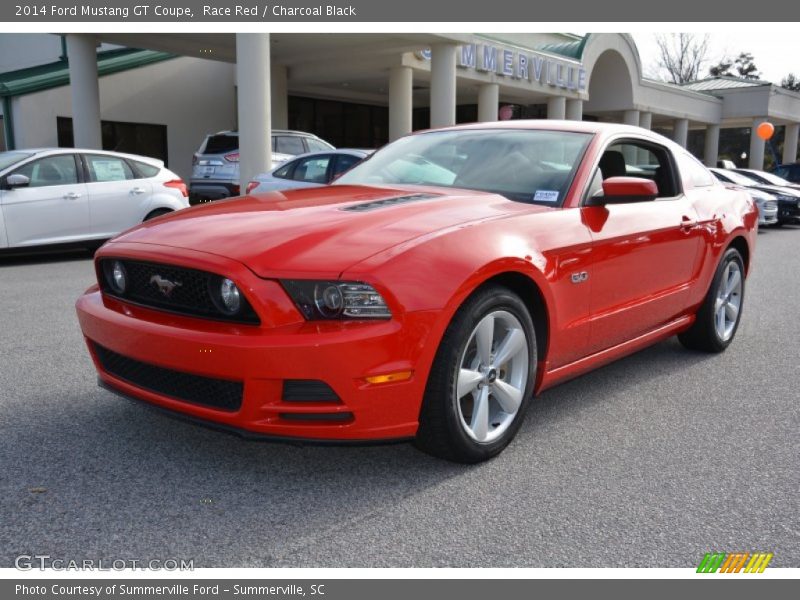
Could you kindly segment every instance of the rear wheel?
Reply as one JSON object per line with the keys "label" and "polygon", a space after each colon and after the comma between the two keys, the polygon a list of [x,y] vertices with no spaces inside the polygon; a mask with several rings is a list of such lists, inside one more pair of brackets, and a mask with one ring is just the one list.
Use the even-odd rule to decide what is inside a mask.
{"label": "rear wheel", "polygon": [[526,307],[518,296],[505,287],[491,286],[476,293],[458,311],[443,337],[428,381],[415,445],[420,449],[435,456],[462,463],[476,463],[497,455],[508,445],[520,427],[532,393],[535,377],[537,353],[533,323]]}
{"label": "rear wheel", "polygon": [[729,248],[722,257],[707,295],[696,316],[696,320],[692,327],[678,336],[681,343],[687,348],[711,352],[723,352],[734,338],[740,321],[744,298],[745,274],[743,261],[739,252],[734,248]]}
{"label": "rear wheel", "polygon": [[173,212],[172,210],[168,209],[156,209],[147,214],[143,221],[147,221],[160,216]]}

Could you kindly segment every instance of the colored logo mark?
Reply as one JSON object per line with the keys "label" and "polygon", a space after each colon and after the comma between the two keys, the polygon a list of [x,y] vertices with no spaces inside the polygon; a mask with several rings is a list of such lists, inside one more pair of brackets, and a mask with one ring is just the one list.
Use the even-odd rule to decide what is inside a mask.
{"label": "colored logo mark", "polygon": [[696,571],[698,573],[763,573],[774,556],[773,553],[706,553]]}

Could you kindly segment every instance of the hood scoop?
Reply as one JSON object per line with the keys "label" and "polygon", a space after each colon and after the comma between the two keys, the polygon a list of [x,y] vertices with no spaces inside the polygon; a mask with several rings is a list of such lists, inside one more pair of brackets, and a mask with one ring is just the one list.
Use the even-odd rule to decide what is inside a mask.
{"label": "hood scoop", "polygon": [[349,206],[342,208],[343,211],[358,212],[362,212],[369,211],[391,206],[430,199],[439,197],[439,195],[433,194],[427,194],[421,193],[387,198]]}

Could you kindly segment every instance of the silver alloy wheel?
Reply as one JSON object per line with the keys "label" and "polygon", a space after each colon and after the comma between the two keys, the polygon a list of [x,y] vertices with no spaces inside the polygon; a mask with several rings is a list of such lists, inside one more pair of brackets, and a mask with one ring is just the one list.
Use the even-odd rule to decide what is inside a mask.
{"label": "silver alloy wheel", "polygon": [[730,261],[725,267],[718,287],[714,310],[714,322],[716,334],[722,342],[727,342],[733,335],[741,308],[742,296],[742,271],[737,261]]}
{"label": "silver alloy wheel", "polygon": [[490,443],[500,438],[512,423],[521,406],[530,368],[527,335],[520,321],[510,312],[499,310],[490,313],[482,318],[471,334],[462,354],[458,367],[457,385],[454,399],[462,427],[469,437],[480,443]]}

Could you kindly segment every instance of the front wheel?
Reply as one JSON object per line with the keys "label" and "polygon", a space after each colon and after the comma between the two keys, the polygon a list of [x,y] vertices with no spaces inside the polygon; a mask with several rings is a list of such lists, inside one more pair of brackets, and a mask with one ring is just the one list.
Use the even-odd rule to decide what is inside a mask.
{"label": "front wheel", "polygon": [[415,446],[427,453],[456,462],[477,463],[497,455],[508,445],[520,427],[532,393],[536,371],[537,352],[533,322],[525,305],[516,294],[503,286],[491,286],[477,292],[459,310],[445,333],[436,356],[426,389]]}
{"label": "front wheel", "polygon": [[723,352],[733,340],[739,325],[744,299],[745,273],[743,261],[740,252],[734,248],[729,248],[722,257],[709,290],[703,303],[697,313],[695,322],[692,327],[678,336],[681,343],[687,348],[710,352]]}

